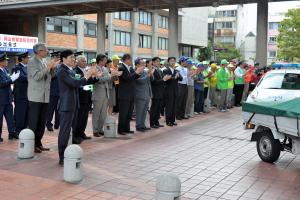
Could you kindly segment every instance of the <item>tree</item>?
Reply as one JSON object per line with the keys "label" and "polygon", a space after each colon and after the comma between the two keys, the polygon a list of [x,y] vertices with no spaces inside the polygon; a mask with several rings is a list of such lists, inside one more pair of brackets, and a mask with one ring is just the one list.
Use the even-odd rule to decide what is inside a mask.
{"label": "tree", "polygon": [[210,60],[212,56],[212,51],[213,53],[211,41],[208,41],[208,46],[204,48],[200,48],[199,54],[198,56],[198,60],[201,62],[206,60]]}
{"label": "tree", "polygon": [[233,59],[240,59],[241,57],[241,55],[239,49],[236,48],[232,45],[217,45],[217,49],[222,49],[220,50],[215,53],[216,61],[218,62],[222,60],[223,59],[225,59],[229,61]]}
{"label": "tree", "polygon": [[277,44],[279,49],[278,52],[278,58],[286,60],[291,62],[294,61],[299,61],[300,59],[300,10],[299,8],[297,9],[291,9],[286,13],[286,17],[280,24],[279,33],[277,39]]}

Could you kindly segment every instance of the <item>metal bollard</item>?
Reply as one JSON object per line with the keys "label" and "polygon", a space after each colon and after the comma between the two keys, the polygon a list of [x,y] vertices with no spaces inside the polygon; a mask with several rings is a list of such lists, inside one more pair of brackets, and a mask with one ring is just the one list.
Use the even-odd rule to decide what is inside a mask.
{"label": "metal bollard", "polygon": [[77,183],[81,181],[83,177],[82,170],[82,158],[83,152],[79,145],[72,144],[67,147],[64,153],[64,179],[66,182],[73,183]]}
{"label": "metal bollard", "polygon": [[19,135],[19,143],[18,154],[18,158],[23,159],[29,159],[34,157],[35,138],[35,136],[32,130],[28,129],[25,129],[21,131]]}
{"label": "metal bollard", "polygon": [[117,126],[116,119],[112,116],[107,116],[104,126],[104,137],[107,138],[116,138],[117,136]]}
{"label": "metal bollard", "polygon": [[160,175],[157,179],[156,184],[156,191],[155,200],[180,200],[181,198],[181,182],[178,176],[176,175],[167,173],[167,174]]}

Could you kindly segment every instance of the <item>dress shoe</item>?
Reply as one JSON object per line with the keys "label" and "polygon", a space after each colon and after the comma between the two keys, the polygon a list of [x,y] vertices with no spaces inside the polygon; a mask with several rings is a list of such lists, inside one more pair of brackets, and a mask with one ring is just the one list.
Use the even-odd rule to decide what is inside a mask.
{"label": "dress shoe", "polygon": [[83,140],[88,140],[92,138],[90,137],[85,134],[81,137]]}
{"label": "dress shoe", "polygon": [[42,146],[38,148],[41,150],[44,151],[50,151],[50,148],[46,148]]}
{"label": "dress shoe", "polygon": [[161,127],[164,127],[164,125],[161,125],[159,124],[155,126]]}
{"label": "dress shoe", "polygon": [[54,126],[54,129],[57,129],[55,130],[59,129],[59,126]]}
{"label": "dress shoe", "polygon": [[151,128],[158,129],[156,128],[160,128],[156,125],[152,125]]}
{"label": "dress shoe", "polygon": [[145,131],[151,130],[151,128],[146,127],[142,129],[146,130]]}
{"label": "dress shoe", "polygon": [[60,166],[63,166],[64,165],[64,161],[62,160],[60,160],[59,163]]}
{"label": "dress shoe", "polygon": [[124,133],[130,134],[134,134],[134,131],[129,131],[131,130],[127,131],[124,131]]}
{"label": "dress shoe", "polygon": [[101,135],[97,132],[98,133],[93,133],[93,136],[96,137],[101,137]]}
{"label": "dress shoe", "polygon": [[35,147],[35,151],[33,152],[38,153],[42,153],[42,151],[39,147]]}
{"label": "dress shoe", "polygon": [[173,123],[169,122],[168,121],[167,126],[168,126],[172,127],[173,125]]}
{"label": "dress shoe", "polygon": [[100,132],[98,133],[102,136],[104,136],[104,132]]}
{"label": "dress shoe", "polygon": [[122,132],[118,132],[119,135],[126,135],[126,133]]}
{"label": "dress shoe", "polygon": [[171,123],[175,126],[177,126],[177,123],[175,122]]}
{"label": "dress shoe", "polygon": [[0,137],[0,142],[3,142],[3,138]]}
{"label": "dress shoe", "polygon": [[182,120],[184,118],[178,117],[175,118],[178,120]]}
{"label": "dress shoe", "polygon": [[73,137],[72,143],[75,144],[81,144],[82,140],[81,139],[77,137]]}
{"label": "dress shoe", "polygon": [[145,129],[141,128],[137,128],[136,131],[143,132],[145,132]]}
{"label": "dress shoe", "polygon": [[183,119],[189,119],[189,117],[185,117],[187,116],[183,117]]}
{"label": "dress shoe", "polygon": [[53,127],[47,127],[47,130],[51,132],[53,132],[54,131]]}

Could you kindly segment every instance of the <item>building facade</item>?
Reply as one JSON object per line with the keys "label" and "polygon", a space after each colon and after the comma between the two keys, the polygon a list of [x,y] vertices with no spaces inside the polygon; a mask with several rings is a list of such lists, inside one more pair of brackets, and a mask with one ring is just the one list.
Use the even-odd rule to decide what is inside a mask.
{"label": "building facade", "polygon": [[[108,56],[115,55],[121,56],[125,53],[131,53],[133,57],[150,58],[155,56],[159,56],[165,60],[168,56],[168,35],[169,33],[168,10],[159,10],[151,11],[141,10],[137,12],[124,11],[120,12],[106,13],[105,18],[106,23],[105,42],[105,52]],[[68,48],[78,51],[83,51],[89,60],[96,57],[97,45],[97,14],[89,14],[85,15],[46,17],[47,29],[46,41],[50,51],[57,51]],[[192,8],[187,10],[182,8],[179,12],[178,32],[184,34],[179,34],[178,41],[180,54],[192,57],[196,57],[196,53],[199,48],[207,45],[207,8]],[[191,17],[191,13],[195,12],[199,13],[199,9],[203,12],[196,20]],[[193,23],[197,21],[195,29],[185,27],[189,23]],[[200,39],[197,30],[202,30],[205,34]],[[191,35],[187,35],[185,30],[195,30],[195,32],[191,31]],[[138,48],[133,48],[136,44]]]}

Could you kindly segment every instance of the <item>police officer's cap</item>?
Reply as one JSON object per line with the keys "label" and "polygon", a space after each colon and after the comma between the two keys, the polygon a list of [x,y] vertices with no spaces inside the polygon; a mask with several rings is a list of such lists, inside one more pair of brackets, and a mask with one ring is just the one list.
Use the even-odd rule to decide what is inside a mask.
{"label": "police officer's cap", "polygon": [[59,57],[60,55],[60,51],[57,51],[50,53],[50,57]]}
{"label": "police officer's cap", "polygon": [[18,53],[15,55],[19,58],[25,58],[29,56],[29,52],[19,52],[21,53]]}
{"label": "police officer's cap", "polygon": [[83,54],[83,51],[78,51],[80,52],[76,52],[74,53],[75,57],[79,56]]}
{"label": "police officer's cap", "polygon": [[6,54],[7,53],[0,53],[0,61],[9,60]]}

